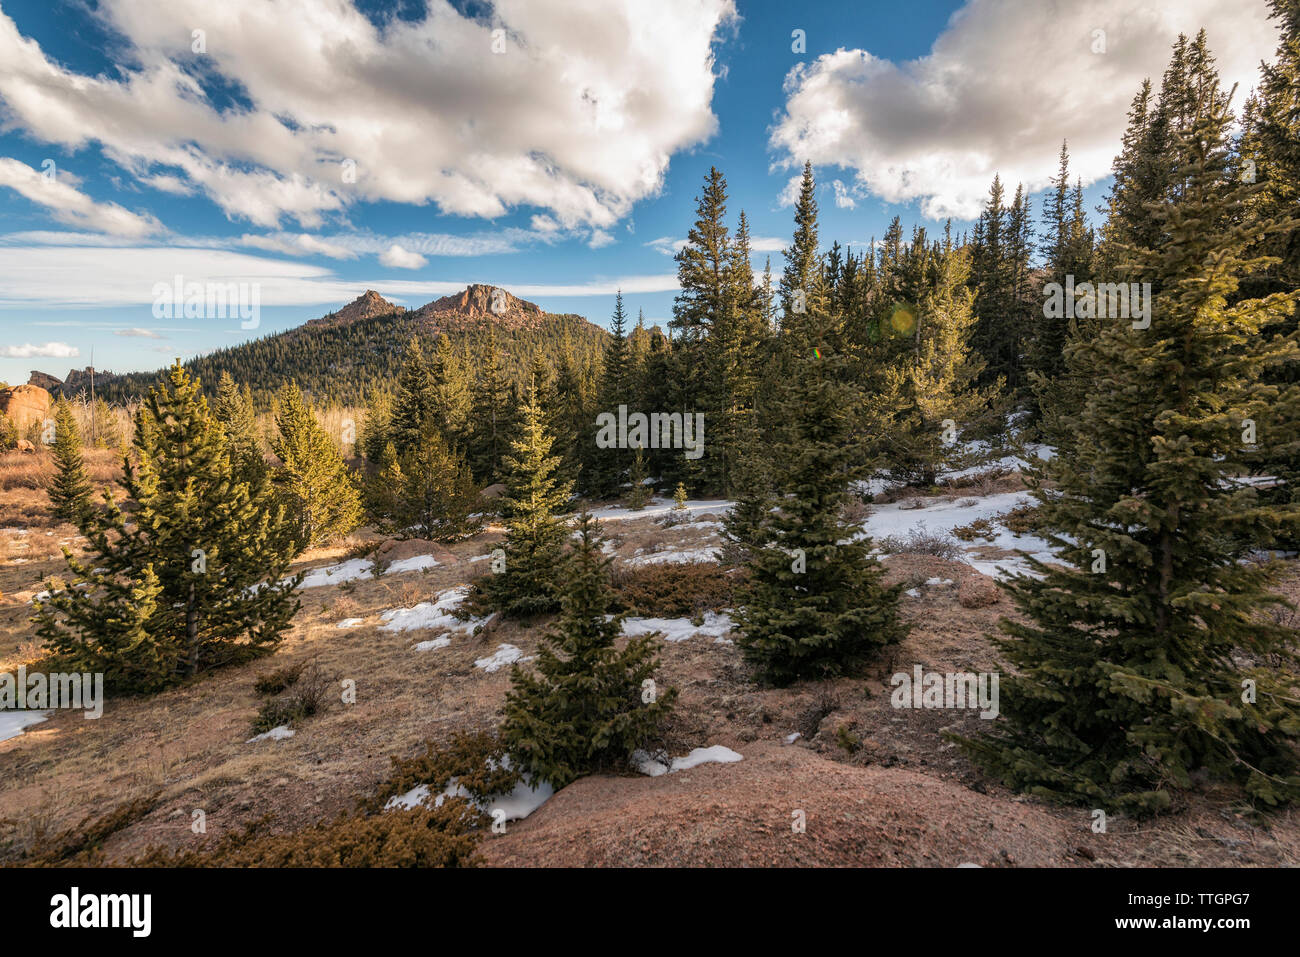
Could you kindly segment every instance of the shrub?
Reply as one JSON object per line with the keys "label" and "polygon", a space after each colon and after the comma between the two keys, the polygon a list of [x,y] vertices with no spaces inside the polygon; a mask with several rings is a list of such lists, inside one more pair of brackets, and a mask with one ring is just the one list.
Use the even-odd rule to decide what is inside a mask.
{"label": "shrub", "polygon": [[264,819],[242,831],[227,836],[209,848],[176,852],[155,848],[128,863],[136,867],[471,867],[479,864],[475,852],[483,816],[463,799],[446,800],[439,808],[422,807],[369,814],[343,814],[335,820],[284,834],[268,834],[269,823]]}
{"label": "shrub", "polygon": [[278,695],[297,682],[306,667],[306,662],[284,667],[257,678],[254,687],[255,692],[260,695]]}
{"label": "shrub", "polygon": [[[252,725],[254,735],[264,733],[276,727],[296,724],[324,710],[331,682],[314,660],[309,666],[297,668],[300,675],[287,683],[292,690],[263,703]],[[293,669],[289,668],[267,676],[267,686],[271,687],[277,682],[270,679],[284,680]]]}
{"label": "shrub", "polygon": [[923,524],[900,536],[886,536],[876,539],[876,544],[883,553],[890,554],[902,553],[911,554],[925,554],[949,560],[958,560],[962,553],[960,545],[946,533],[929,531]]}
{"label": "shrub", "polygon": [[718,611],[732,606],[738,577],[723,570],[718,564],[709,562],[676,563],[625,567],[614,574],[612,582],[615,594],[615,606],[618,611],[639,616],[672,618],[693,616],[705,611]]}

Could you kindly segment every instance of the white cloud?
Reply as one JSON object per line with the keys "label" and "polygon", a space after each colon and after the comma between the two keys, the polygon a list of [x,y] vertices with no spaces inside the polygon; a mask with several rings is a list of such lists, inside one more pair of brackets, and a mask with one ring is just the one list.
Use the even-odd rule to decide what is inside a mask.
{"label": "white cloud", "polygon": [[327,241],[308,234],[279,234],[257,236],[245,233],[239,240],[240,245],[293,255],[321,255],[335,259],[352,259],[357,254],[343,245]]}
{"label": "white cloud", "polygon": [[502,286],[517,295],[537,298],[554,297],[610,296],[620,289],[626,294],[674,291],[679,288],[675,273],[611,277],[576,283],[511,283],[508,276],[467,274],[453,279],[430,281],[398,280],[377,276],[343,280],[326,267],[285,259],[258,256],[221,247],[204,248],[191,245],[161,245],[73,244],[66,234],[55,234],[53,244],[15,243],[12,234],[0,237],[0,306],[20,306],[25,310],[58,310],[75,307],[149,306],[153,301],[153,285],[182,276],[187,283],[257,283],[262,307],[339,306],[371,287],[401,304],[420,305],[432,298],[463,290],[470,283],[488,283]]}
{"label": "white cloud", "polygon": [[50,210],[57,221],[76,227],[125,237],[138,237],[160,232],[162,228],[156,219],[148,215],[138,215],[114,203],[99,203],[75,188],[76,180],[68,174],[54,171],[55,175],[48,177],[43,173],[17,160],[7,157],[0,157],[0,185],[11,188],[29,200]]}
{"label": "white cloud", "polygon": [[[1259,60],[1272,58],[1278,37],[1265,0],[1151,0],[1137,5],[1130,0],[970,0],[955,13],[927,56],[898,64],[862,50],[839,50],[793,68],[785,79],[786,103],[769,135],[780,168],[799,167],[807,159],[819,166],[842,167],[856,173],[857,186],[893,203],[920,200],[925,216],[969,219],[977,215],[995,172],[1011,185],[1022,181],[1031,191],[1044,187],[1056,170],[1060,142],[1069,138],[1073,174],[1090,183],[1108,175],[1123,132],[1127,110],[1144,77],[1151,77],[1157,89],[1178,32],[1194,35],[1203,25],[1225,84],[1240,83],[1234,104],[1239,108],[1256,80]],[[1094,30],[1105,30],[1106,53],[1093,53]]]}
{"label": "white cloud", "polygon": [[137,328],[119,329],[114,332],[115,336],[133,338],[143,338],[160,339],[164,338],[155,331],[136,327]]}
{"label": "white cloud", "polygon": [[[494,218],[517,206],[536,206],[561,227],[609,228],[639,200],[659,192],[672,154],[707,140],[718,128],[711,106],[715,75],[712,45],[722,26],[735,23],[734,0],[496,0],[489,15],[465,17],[447,0],[429,0],[423,20],[390,18],[377,27],[348,0],[230,0],[214,5],[208,0],[104,0],[95,11],[124,45],[115,70],[93,76],[74,73],[55,61],[0,12],[0,95],[6,120],[37,140],[77,149],[93,142],[140,181],[170,193],[201,190],[231,218],[274,229],[288,216],[310,230],[357,200],[435,205],[444,213]],[[204,90],[208,80],[237,87],[248,107],[217,109]],[[189,47],[196,23],[206,31],[206,54],[196,60]],[[492,31],[503,27],[509,40],[500,54],[492,51]]]}
{"label": "white cloud", "polygon": [[424,256],[407,250],[398,244],[392,244],[378,256],[380,263],[391,268],[413,269],[420,268],[427,264],[427,260]]}
{"label": "white cloud", "polygon": [[596,249],[604,247],[614,243],[616,241],[612,235],[606,231],[597,229],[592,231],[588,244],[589,248]]}
{"label": "white cloud", "polygon": [[[661,237],[643,244],[648,247],[670,256],[674,255],[687,245],[688,240],[684,238]],[[750,241],[751,254],[763,252],[775,252],[784,250],[787,244],[785,240],[775,237],[757,237],[751,236]]]}
{"label": "white cloud", "polygon": [[41,357],[64,358],[78,357],[80,353],[77,347],[61,342],[48,342],[43,344],[35,345],[29,343],[18,346],[12,345],[0,347],[0,357],[22,359]]}

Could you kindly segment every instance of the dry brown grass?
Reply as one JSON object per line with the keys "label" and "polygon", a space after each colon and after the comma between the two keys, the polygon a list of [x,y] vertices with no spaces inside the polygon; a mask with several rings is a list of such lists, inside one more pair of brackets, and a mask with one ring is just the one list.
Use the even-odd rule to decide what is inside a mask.
{"label": "dry brown grass", "polygon": [[[494,532],[450,547],[454,560],[423,573],[398,574],[356,583],[345,592],[336,586],[303,590],[303,607],[281,649],[270,659],[232,668],[150,698],[110,700],[100,721],[63,711],[0,746],[0,803],[9,822],[0,826],[0,859],[12,857],[39,840],[158,793],[156,808],[102,841],[108,860],[121,861],[155,846],[188,852],[272,814],[278,830],[303,830],[352,812],[359,798],[383,797],[392,755],[409,759],[463,731],[496,728],[510,681],[508,668],[489,674],[473,665],[503,642],[535,655],[545,621],[529,626],[497,619],[485,635],[456,634],[447,648],[415,653],[414,645],[441,632],[384,632],[380,612],[432,599],[481,572],[487,563],[466,560],[489,551],[500,535]],[[819,768],[869,767],[881,787],[936,781],[994,809],[1022,806],[1005,790],[983,779],[941,733],[980,731],[978,716],[938,711],[896,711],[889,706],[889,676],[919,663],[927,670],[996,671],[999,662],[988,639],[1008,605],[965,609],[958,602],[959,586],[975,569],[928,555],[896,555],[887,561],[888,580],[953,579],[955,586],[923,588],[901,608],[913,631],[865,677],[774,689],[754,685],[736,647],[696,638],[663,646],[660,684],[679,688],[679,703],[666,731],[671,754],[720,743],[755,758],[796,730],[805,734],[795,747],[812,749]],[[1086,814],[1029,802],[1035,820],[1081,837],[1099,862],[1111,864],[1300,864],[1300,823],[1291,812],[1275,815],[1261,828],[1230,811],[1238,797],[1209,790],[1191,796],[1188,812],[1139,827],[1116,821],[1109,836],[1091,837]],[[314,660],[331,680],[330,703],[286,740],[248,743],[250,726],[263,700],[255,686],[269,671]],[[31,653],[30,607],[12,595],[35,588],[50,569],[34,562],[0,567],[0,665]],[[709,539],[704,530],[687,526],[666,530],[642,519],[613,523],[624,559],[648,545],[647,532],[671,547],[689,547]],[[613,783],[642,795],[655,786],[707,788],[708,773],[656,785],[638,776]],[[363,530],[354,542],[312,552],[299,567],[337,561],[373,535]],[[569,827],[573,822],[548,823],[547,807],[518,828]],[[1300,594],[1300,563],[1293,563],[1283,591]],[[206,813],[207,835],[195,835],[189,826],[195,809]],[[842,725],[858,739],[850,753],[835,737]],[[356,704],[342,702],[342,681],[355,682]],[[337,628],[343,618],[362,618],[359,627]],[[777,787],[779,782],[758,777],[753,787]],[[909,778],[881,777],[896,768]],[[806,787],[819,779],[810,765]]]}

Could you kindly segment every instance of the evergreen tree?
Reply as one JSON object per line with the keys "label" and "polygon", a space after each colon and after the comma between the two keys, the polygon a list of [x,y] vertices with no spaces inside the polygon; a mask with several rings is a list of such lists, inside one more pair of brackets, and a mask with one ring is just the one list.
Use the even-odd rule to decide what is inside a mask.
{"label": "evergreen tree", "polygon": [[806,162],[804,167],[799,196],[795,208],[795,230],[792,245],[784,251],[785,265],[779,284],[779,298],[782,310],[781,331],[786,354],[800,355],[828,337],[827,316],[828,303],[818,247],[818,205],[815,198],[815,181],[811,162]]}
{"label": "evergreen tree", "polygon": [[470,465],[477,480],[484,485],[501,482],[505,475],[504,457],[510,445],[512,428],[510,384],[502,367],[495,326],[490,329],[479,360],[478,376],[472,395],[472,422],[468,447]]}
{"label": "evergreen tree", "polygon": [[391,440],[399,457],[416,446],[423,434],[426,423],[435,417],[436,409],[435,384],[433,372],[419,340],[412,336],[404,351],[386,442]]}
{"label": "evergreen tree", "polygon": [[[463,363],[452,347],[450,338],[446,335],[439,335],[430,367],[431,413],[446,437],[449,444],[463,447],[469,437],[472,406],[470,379]],[[539,352],[537,358],[545,361]]]}
{"label": "evergreen tree", "polygon": [[97,448],[103,448],[121,451],[123,444],[123,436],[117,418],[112,409],[102,396],[97,396],[92,403],[93,445]]}
{"label": "evergreen tree", "polygon": [[885,372],[883,389],[874,396],[868,420],[881,423],[881,436],[891,475],[927,486],[934,484],[941,468],[965,465],[957,440],[959,433],[976,425],[992,409],[1001,382],[984,389],[975,387],[984,362],[969,346],[975,322],[971,293],[965,284],[970,269],[968,251],[954,247],[949,232],[942,248],[933,258],[933,283],[921,297],[915,316],[915,330],[898,362]]}
{"label": "evergreen tree", "polygon": [[639,446],[635,448],[629,476],[630,485],[626,500],[627,509],[638,511],[644,508],[649,501],[653,494],[653,489],[646,484],[647,474],[646,456],[643,449]]}
{"label": "evergreen tree", "polygon": [[381,456],[377,473],[366,481],[366,504],[381,531],[401,537],[418,537],[441,542],[457,541],[478,530],[481,524],[470,517],[482,506],[480,494],[462,454],[448,446],[442,430],[429,418],[419,441],[401,455],[391,442]]}
{"label": "evergreen tree", "polygon": [[368,463],[379,463],[387,447],[392,444],[393,400],[391,394],[385,390],[373,389],[370,395],[362,425],[358,444],[362,455]]}
{"label": "evergreen tree", "polygon": [[854,410],[860,402],[845,382],[838,357],[799,357],[775,412],[782,428],[771,440],[777,510],[765,516],[760,547],[753,547],[737,613],[740,635],[736,643],[762,679],[780,685],[804,678],[824,678],[856,673],[880,647],[900,640],[907,630],[898,622],[897,607],[900,587],[885,588],[881,581],[883,569],[870,553],[870,541],[854,538],[859,530],[841,521],[841,508],[850,482],[865,476],[870,464],[857,438]]}
{"label": "evergreen tree", "polygon": [[104,672],[107,685],[117,692],[153,691],[212,668],[269,653],[282,637],[299,605],[294,593],[301,576],[284,578],[293,555],[293,527],[280,508],[267,501],[267,489],[251,495],[248,485],[236,481],[222,431],[200,393],[200,385],[176,363],[167,384],[150,390],[137,413],[132,452],[125,457],[123,485],[131,505],[129,520],[109,492],[100,515],[79,525],[89,542],[89,557],[83,562],[64,550],[72,581],[50,583],[50,596],[36,605],[37,630],[62,670]]}
{"label": "evergreen tree", "polygon": [[76,525],[89,524],[94,511],[91,501],[93,489],[84,464],[79,430],[71,403],[61,396],[56,402],[54,412],[54,439],[52,454],[56,472],[46,487],[54,516],[63,521]]}
{"label": "evergreen tree", "polygon": [[363,516],[359,492],[353,475],[344,462],[339,448],[317,420],[313,409],[295,383],[285,383],[278,396],[275,417],[278,434],[271,447],[281,462],[274,472],[274,483],[289,513],[298,523],[297,546],[303,550],[325,544],[348,534],[360,524]]}
{"label": "evergreen tree", "polygon": [[[629,345],[625,330],[625,316],[622,294],[618,291],[610,327],[611,339],[605,354],[597,402],[597,414],[609,413],[617,417],[620,404],[628,406],[629,412],[644,411],[638,410]],[[622,482],[629,457],[627,450],[615,447],[602,449],[595,446],[593,437],[589,465],[584,471],[586,489],[592,496],[607,497],[617,494]]]}
{"label": "evergreen tree", "polygon": [[508,617],[523,618],[559,610],[565,569],[567,525],[555,515],[568,503],[572,485],[558,482],[555,474],[561,461],[552,454],[553,440],[546,429],[535,386],[522,409],[522,433],[512,444],[514,454],[505,460],[508,468],[507,491],[503,501],[507,530],[504,546],[505,567],[502,572],[478,579],[472,607],[499,612]]}
{"label": "evergreen tree", "polygon": [[622,615],[609,615],[613,597],[608,581],[610,560],[603,555],[597,525],[589,514],[583,513],[578,527],[579,539],[568,563],[562,614],[543,639],[534,671],[515,667],[501,734],[505,748],[535,780],[546,780],[559,789],[584,774],[624,766],[634,750],[646,746],[672,708],[677,693],[675,688],[655,688],[653,676],[657,667],[657,635],[630,638],[622,649],[615,646],[622,629]]}
{"label": "evergreen tree", "polygon": [[221,426],[237,481],[247,482],[253,490],[257,488],[269,478],[269,469],[264,457],[251,395],[246,388],[241,390],[228,372],[222,372],[213,409],[213,416]]}
{"label": "evergreen tree", "polygon": [[1242,277],[1260,268],[1246,253],[1260,225],[1232,224],[1252,189],[1231,174],[1226,98],[1205,86],[1192,116],[1172,137],[1168,202],[1150,204],[1152,246],[1130,247],[1119,265],[1121,279],[1148,279],[1156,290],[1150,329],[1134,329],[1127,320],[1109,320],[1087,348],[1095,379],[1079,415],[1079,429],[1042,471],[1053,487],[1037,486],[1039,525],[1077,570],[1030,561],[1041,578],[1019,577],[1007,586],[1022,617],[1003,621],[1001,648],[1015,671],[1001,686],[1003,729],[965,744],[982,764],[1011,786],[1056,799],[1140,811],[1169,808],[1174,790],[1189,787],[1195,771],[1242,782],[1250,795],[1268,805],[1300,795],[1296,742],[1299,732],[1293,630],[1257,614],[1279,598],[1270,593],[1271,569],[1242,561],[1249,548],[1300,522],[1300,507],[1262,503],[1255,490],[1236,481],[1244,472],[1243,422],[1296,423],[1300,400],[1261,380],[1260,371],[1297,348],[1259,332],[1291,307],[1297,292],[1229,304]]}

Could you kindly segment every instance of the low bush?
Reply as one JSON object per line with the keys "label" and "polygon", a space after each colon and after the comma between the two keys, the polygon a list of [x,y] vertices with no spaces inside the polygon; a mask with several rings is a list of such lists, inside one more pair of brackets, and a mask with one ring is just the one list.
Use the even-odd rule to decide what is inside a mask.
{"label": "low bush", "polygon": [[707,611],[718,611],[732,606],[739,577],[736,573],[729,573],[716,563],[710,562],[670,563],[626,567],[615,572],[612,582],[614,592],[615,610],[639,616],[672,618],[693,617]]}

